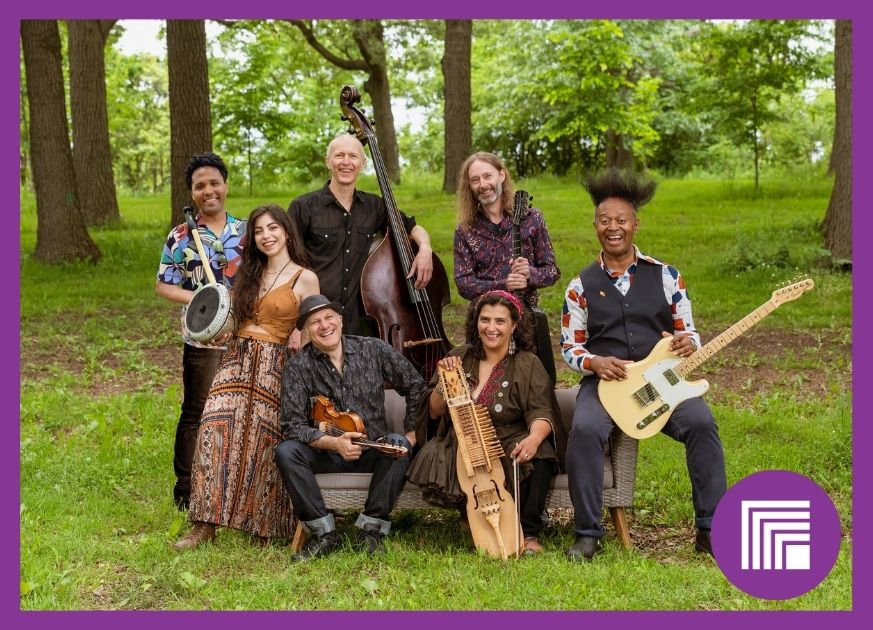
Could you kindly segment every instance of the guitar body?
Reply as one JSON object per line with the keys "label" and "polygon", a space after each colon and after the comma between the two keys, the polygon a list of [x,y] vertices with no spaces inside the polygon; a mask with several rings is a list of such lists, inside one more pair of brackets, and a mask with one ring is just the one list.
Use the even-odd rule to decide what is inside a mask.
{"label": "guitar body", "polygon": [[687,382],[672,369],[682,360],[670,351],[671,337],[667,337],[658,342],[646,359],[625,365],[627,376],[626,380],[599,381],[598,392],[600,401],[617,426],[626,434],[638,440],[648,438],[660,432],[678,404],[690,398],[700,396],[710,387],[706,380]]}

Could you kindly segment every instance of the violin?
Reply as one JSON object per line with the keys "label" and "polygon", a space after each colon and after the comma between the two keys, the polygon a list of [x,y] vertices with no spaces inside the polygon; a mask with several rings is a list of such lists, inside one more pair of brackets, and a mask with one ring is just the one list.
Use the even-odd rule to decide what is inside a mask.
{"label": "violin", "polygon": [[[318,429],[328,435],[337,437],[347,432],[365,433],[365,426],[359,415],[351,411],[340,412],[336,410],[332,402],[326,396],[318,395],[312,398],[312,408],[311,417]],[[365,435],[365,438],[353,438],[352,443],[378,450],[397,458],[405,456],[408,452],[407,447],[367,439]]]}
{"label": "violin", "polygon": [[344,86],[340,96],[340,104],[343,114],[342,118],[351,124],[349,132],[355,134],[362,144],[369,146],[381,193],[387,210],[388,222],[385,237],[371,253],[362,271],[361,282],[361,295],[365,313],[376,321],[381,339],[393,347],[413,364],[427,382],[435,372],[437,363],[452,348],[442,324],[442,308],[449,303],[450,293],[447,274],[439,258],[433,255],[433,274],[426,288],[414,288],[414,278],[408,278],[415,256],[415,252],[393,195],[372,123],[356,105],[362,99],[356,87]]}

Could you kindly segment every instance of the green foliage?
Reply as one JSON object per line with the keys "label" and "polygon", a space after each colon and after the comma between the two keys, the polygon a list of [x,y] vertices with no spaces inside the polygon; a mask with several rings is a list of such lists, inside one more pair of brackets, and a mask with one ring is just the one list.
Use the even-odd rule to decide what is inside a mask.
{"label": "green foliage", "polygon": [[711,24],[703,31],[700,42],[702,71],[708,73],[699,102],[705,108],[715,113],[717,129],[738,146],[750,148],[753,155],[756,183],[759,176],[759,166],[765,146],[761,134],[771,124],[786,117],[791,110],[775,107],[783,93],[796,91],[823,74],[822,56],[808,43],[821,38],[815,22],[792,20],[752,20],[744,22],[732,22]]}

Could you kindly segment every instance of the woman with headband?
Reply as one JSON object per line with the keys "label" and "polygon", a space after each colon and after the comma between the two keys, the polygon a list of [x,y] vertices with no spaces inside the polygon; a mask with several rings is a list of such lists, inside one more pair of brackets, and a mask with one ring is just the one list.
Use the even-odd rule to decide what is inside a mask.
{"label": "woman with headband", "polygon": [[[472,396],[476,403],[486,406],[506,455],[502,460],[508,485],[514,485],[513,462],[517,462],[520,487],[516,502],[520,507],[525,555],[533,555],[542,550],[539,538],[546,498],[552,476],[557,473],[559,461],[555,443],[565,444],[564,435],[551,382],[538,357],[531,351],[534,347],[532,322],[522,318],[523,310],[519,298],[505,291],[488,291],[472,304],[467,316],[466,335],[473,343],[453,349],[439,364],[450,370],[460,363],[468,379]],[[421,487],[425,501],[446,507],[463,507],[467,499],[458,482],[456,467],[457,443],[447,406],[438,388],[438,375],[435,375],[420,407],[417,425],[418,443],[425,445],[412,461],[408,474],[409,480]],[[437,435],[424,444],[429,421],[439,419]]]}

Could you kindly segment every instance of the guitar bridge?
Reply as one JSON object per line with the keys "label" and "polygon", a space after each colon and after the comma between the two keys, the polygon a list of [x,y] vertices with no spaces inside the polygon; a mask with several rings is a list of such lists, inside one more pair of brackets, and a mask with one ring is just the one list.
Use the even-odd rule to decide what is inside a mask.
{"label": "guitar bridge", "polygon": [[659,417],[671,409],[667,403],[663,404],[654,411],[644,418],[637,423],[636,428],[640,430],[645,428]]}
{"label": "guitar bridge", "polygon": [[633,397],[641,408],[643,408],[653,403],[658,397],[658,393],[650,382],[634,392]]}

